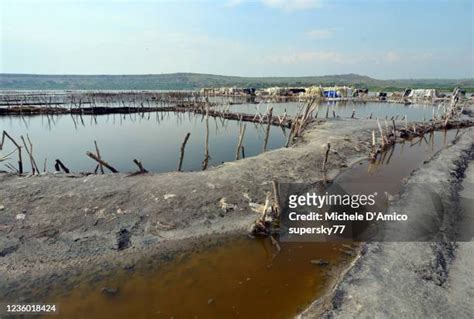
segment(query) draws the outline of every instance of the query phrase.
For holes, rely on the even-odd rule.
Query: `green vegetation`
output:
[[[56,90],[74,90],[78,89],[91,90],[192,90],[204,87],[217,87],[230,86],[264,88],[274,86],[298,86],[321,85],[325,86],[338,85],[348,85],[356,87],[367,87],[372,91],[383,90],[387,91],[402,90],[406,88],[434,88],[444,91],[450,91],[457,86],[463,87],[469,92],[474,92],[474,79],[417,79],[383,80],[374,79],[367,76],[352,74],[321,76],[291,77],[243,77],[188,73],[176,73],[172,74],[126,75],[41,75],[19,74],[0,74],[0,89],[20,89],[41,90],[45,89]]]

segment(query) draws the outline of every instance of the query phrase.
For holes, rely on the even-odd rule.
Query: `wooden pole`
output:
[[[331,146],[329,142],[327,145],[327,147],[324,160],[322,168],[323,173],[324,172],[326,171],[326,166],[328,161],[329,151],[330,153],[330,148]]]
[[[290,143],[291,143],[291,139],[293,134],[294,127],[292,126],[291,126],[287,139],[285,146],[285,148],[289,147]]]
[[[268,140],[270,131],[272,117],[273,107],[269,107],[271,108],[268,111],[267,116],[268,120],[268,124],[266,130],[265,138],[263,147],[263,151],[264,153],[267,149]]]
[[[385,138],[382,127],[381,126],[378,118],[377,117],[377,122],[379,130],[382,140],[382,148],[385,144]]]
[[[35,173],[39,174],[40,172],[40,171],[37,166],[32,153],[32,144],[28,137],[28,139],[30,144],[30,148],[29,149],[23,136],[21,136],[22,141],[26,150],[28,155],[29,155],[31,166],[33,176]]]
[[[242,145],[243,140],[246,128],[246,127],[245,123],[242,127],[242,124],[239,128],[240,132],[237,146],[236,153],[236,160],[239,160],[240,155],[241,151]]]
[[[282,212],[281,206],[280,203],[280,199],[279,184],[277,180],[273,180],[272,183],[274,199],[275,205],[277,209],[277,216],[279,216]]]
[[[33,160],[33,162],[35,166],[38,173],[39,173],[39,170],[35,160],[33,156],[33,145],[30,139],[28,133],[27,135],[27,140],[29,144],[30,148],[31,156]]]
[[[104,160],[97,157],[97,155],[91,152],[86,152],[86,155],[100,164],[101,164],[108,169],[113,173],[118,173],[118,170],[117,170]]]
[[[94,144],[96,149],[96,153],[98,158],[101,159],[101,157],[99,149],[96,141],[94,139]],[[99,161],[99,167],[102,174],[104,174],[104,171],[103,166]]]
[[[209,153],[209,105],[207,102],[206,107],[206,127],[205,146],[205,156],[202,165],[202,170],[206,170],[207,169],[210,156]]]
[[[182,170],[182,165],[184,157],[184,153],[186,144],[189,138],[191,133],[188,132],[185,137],[183,143],[181,145],[180,152],[180,156],[179,160],[178,169],[177,169],[180,173]]]

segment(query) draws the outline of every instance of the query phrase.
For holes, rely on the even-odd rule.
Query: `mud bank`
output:
[[[389,242],[369,243],[364,245],[360,256],[335,290],[330,308],[323,316],[327,318],[380,317],[396,318],[403,317],[412,318],[429,317],[433,318],[444,317],[469,318],[474,312],[472,301],[474,294],[473,270],[474,260],[474,246],[472,242],[473,218],[472,196],[474,173],[472,162],[474,155],[474,129],[470,128],[463,132],[450,147],[441,151],[429,162],[414,173],[403,187],[400,196],[391,203],[389,210],[408,212],[413,221],[409,226],[404,228],[396,227],[385,229],[386,237],[397,235],[401,237],[410,235],[421,230],[428,230],[431,240],[424,242]],[[430,193],[439,194],[439,203],[443,209],[434,211],[429,203],[433,201]],[[310,318],[318,313],[314,307],[305,312],[301,317]],[[455,243],[452,238],[459,238],[459,242]],[[426,187],[430,187],[428,193]]]
[[[307,129],[300,141],[290,148],[267,152],[253,158],[227,163],[204,172],[153,174],[130,177],[124,174],[82,176],[78,175],[51,174],[26,178],[7,174],[0,174],[0,273],[0,297],[29,299],[48,290],[48,285],[70,280],[74,275],[88,276],[91,281],[99,272],[106,273],[117,267],[129,267],[141,256],[155,255],[169,259],[172,253],[193,246],[213,245],[223,239],[217,234],[244,233],[257,216],[250,207],[256,203],[263,204],[267,191],[271,190],[271,180],[308,182],[322,180],[322,174],[320,170],[324,157],[326,143],[331,142],[331,151],[327,168],[329,178],[336,176],[340,170],[367,156],[370,146],[369,139],[371,132],[377,125],[375,121],[333,120],[323,124],[314,124]],[[41,291],[30,289],[42,286]]]

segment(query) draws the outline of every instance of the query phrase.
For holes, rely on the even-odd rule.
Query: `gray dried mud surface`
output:
[[[424,165],[413,174],[403,188],[400,197],[392,202],[389,210],[407,212],[413,220],[410,227],[386,229],[388,237],[399,231],[400,236],[409,235],[423,224],[432,231],[434,225],[438,226],[439,232],[433,234],[435,239],[429,242],[382,242],[365,244],[362,254],[334,291],[331,309],[322,316],[328,318],[470,318],[474,312],[474,244],[472,240],[472,231],[474,227],[474,208],[472,204],[474,196],[474,129],[467,129],[453,145],[437,154],[430,162]],[[440,195],[440,200],[444,209],[440,211],[432,211],[431,199],[424,188],[430,186],[432,191]],[[449,239],[454,231],[463,241],[454,242]],[[306,316],[311,318],[311,312],[307,312]]]
[[[54,174],[30,177],[20,177],[0,172],[0,289],[0,299],[27,300],[47,293],[50,283],[69,283],[74,286],[73,278],[91,280],[100,274],[110,272],[116,267],[133,267],[134,262],[142,256],[156,256],[169,259],[174,252],[196,246],[211,245],[220,240],[219,234],[245,234],[248,227],[256,218],[256,213],[250,209],[254,203],[263,204],[266,194],[271,188],[271,180],[308,182],[321,180],[321,168],[327,143],[331,142],[331,149],[328,176],[333,178],[341,169],[368,155],[371,130],[376,127],[376,121],[352,120],[335,120],[320,124],[313,123],[305,132],[302,138],[292,147],[267,152],[255,157],[229,163],[201,172],[153,174],[130,176],[123,174],[89,175],[90,176]],[[39,292],[33,289],[41,287]]]

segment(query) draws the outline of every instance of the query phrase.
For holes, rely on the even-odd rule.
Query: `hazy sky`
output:
[[[474,77],[474,54],[473,41],[474,17],[473,0],[432,1],[370,0],[361,1],[339,0],[231,0],[225,1],[185,0],[177,1],[85,0],[81,1],[65,0],[28,1],[22,0],[0,0],[0,73],[83,74],[137,74],[191,72],[247,76],[291,76],[357,73],[379,78],[459,78]]]

